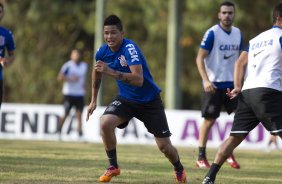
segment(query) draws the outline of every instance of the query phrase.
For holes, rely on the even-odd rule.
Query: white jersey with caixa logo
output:
[[[234,65],[239,56],[241,50],[241,46],[242,38],[241,32],[237,27],[232,26],[231,32],[227,32],[222,29],[219,24],[217,24],[210,28],[206,33],[201,44],[201,48],[205,48],[206,36],[207,38],[212,31],[214,36],[214,41],[211,49],[208,56],[205,59],[205,66],[209,80],[213,82],[218,82],[233,81],[233,77]]]
[[[64,95],[75,96],[84,96],[85,94],[85,80],[88,68],[88,67],[87,63],[83,62],[81,62],[78,64],[71,60],[67,62],[62,66],[60,73],[67,77],[76,77],[79,79],[76,81],[64,81],[63,88],[62,92],[63,92]]]
[[[256,37],[249,41],[248,62],[247,70],[246,71],[244,84],[242,90],[250,89],[255,88],[262,87],[269,88],[277,90],[282,91],[282,29],[278,27],[274,26],[274,27],[260,34]]]

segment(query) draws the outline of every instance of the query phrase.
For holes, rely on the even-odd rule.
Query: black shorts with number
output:
[[[75,107],[77,111],[78,111],[82,112],[84,107],[84,97],[82,96],[74,96],[64,95],[64,106],[65,112],[67,115],[70,111],[72,107]]]
[[[234,121],[233,126],[231,130],[231,135],[236,136],[245,136],[252,130],[261,122],[264,127],[273,135],[282,135],[282,92],[280,91],[268,88],[255,88],[242,91],[239,97],[238,107],[235,113]]]
[[[210,118],[215,119],[219,117],[222,106],[224,106],[228,114],[230,114],[235,111],[235,110],[237,106],[237,98],[230,100],[230,98],[226,95],[227,89],[215,89],[215,93],[208,93],[204,91],[202,91],[202,101],[201,107],[202,117],[206,118]]]
[[[127,119],[127,121],[121,124],[118,128],[125,128],[128,124],[130,120],[134,117],[138,119],[143,122],[148,131],[148,132],[152,133],[155,137],[169,137],[171,134],[168,125],[166,115],[165,113],[163,104],[160,96],[158,95],[154,100],[145,104],[137,103],[126,100],[119,96],[115,98],[111,104],[107,107],[103,115],[110,114],[116,115],[123,118]]]

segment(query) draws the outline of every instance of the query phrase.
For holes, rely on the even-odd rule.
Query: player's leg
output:
[[[276,137],[277,135],[270,134],[270,135],[267,147],[266,151],[270,151],[272,149],[272,145],[276,146],[275,147],[275,149],[279,149],[278,143]]]
[[[76,110],[76,116],[78,123],[77,132],[78,130],[79,137],[82,137],[83,136],[82,125],[82,111],[80,110]]]
[[[64,99],[64,104],[63,102],[64,110],[64,114],[61,118],[60,116],[59,122],[58,133],[61,134],[62,128],[65,121],[69,114],[72,107],[73,106],[71,97],[70,96],[66,96],[65,94]]]
[[[215,119],[213,119],[205,118],[200,128],[199,135],[199,146],[198,161],[196,162],[196,166],[200,168],[208,168],[209,166],[209,164],[206,157],[206,147],[208,139],[208,135],[210,131],[210,130],[213,125],[215,121]]]
[[[233,151],[244,139],[251,130],[252,130],[258,125],[259,121],[256,116],[249,104],[250,104],[249,99],[253,98],[248,95],[244,94],[247,93],[243,91],[239,98],[239,101],[237,110],[235,114],[234,120],[229,138],[225,141],[223,143],[220,147],[216,155],[214,162],[209,170],[209,171],[203,181],[202,184],[213,184],[215,180],[217,173],[222,165],[226,159]]]
[[[76,100],[74,105],[76,109],[76,117],[78,122],[78,126],[77,130],[80,138],[81,137],[83,136],[82,123],[82,114],[84,106],[84,100],[83,96],[79,97],[76,97]]]
[[[184,168],[180,160],[180,158],[176,148],[172,145],[169,137],[160,138],[156,137],[155,136],[155,140],[157,145],[159,149],[168,159],[173,166],[174,166],[175,176],[176,181],[182,183],[186,183],[186,174],[184,170]]]
[[[171,143],[170,138],[169,138],[171,134],[169,128],[163,104],[161,99],[159,95],[156,99],[149,103],[144,105],[142,104],[136,104],[135,107],[137,109],[136,118],[137,118],[143,122],[148,131],[154,135],[156,143],[159,149],[168,159],[174,167],[176,181],[180,183],[186,183],[186,174],[183,166],[180,160],[180,158],[176,149]]]
[[[115,132],[116,127],[120,127],[124,128],[128,123],[129,120],[133,117],[132,114],[132,108],[129,107],[127,103],[119,99],[115,99],[106,109],[104,113],[101,117],[100,119],[101,127],[101,134],[106,153],[108,158],[109,164],[109,166],[105,172],[99,179],[100,182],[109,182],[113,176],[116,176],[120,174],[120,171],[117,160],[116,144],[117,144]]]
[[[202,117],[204,117],[204,121],[201,125],[199,133],[199,146],[198,159],[196,162],[196,167],[203,168],[209,168],[210,166],[207,159],[206,154],[206,147],[209,133],[217,117],[219,117],[221,106],[221,94],[219,90],[216,90],[215,93],[207,93],[203,91],[202,94],[201,106],[202,112]]]
[[[234,112],[235,112],[235,111],[237,107],[238,101],[238,97],[234,98],[235,99],[231,99],[226,95],[226,91],[228,90],[223,90],[222,92],[223,100],[223,104],[228,114],[230,114]],[[229,157],[226,160],[229,165],[233,168],[236,169],[240,169],[240,164],[237,162],[233,153],[231,153]]]
[[[245,136],[232,136],[232,135],[224,141],[219,148],[216,154],[215,159],[209,170],[209,171],[204,179],[203,184],[213,184],[214,180],[215,182],[216,176],[217,174],[220,169],[220,168],[228,157],[232,154],[234,149],[245,139]]]

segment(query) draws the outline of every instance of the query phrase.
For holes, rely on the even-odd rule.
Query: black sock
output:
[[[111,149],[113,150],[106,151],[108,157],[109,163],[110,165],[116,167],[114,168],[118,168],[117,159],[116,149]]]
[[[180,172],[178,171],[183,171],[184,169],[184,168],[180,161],[179,156],[177,162],[173,163],[174,169],[175,171]]]
[[[61,124],[59,124],[57,128],[57,132],[60,134],[61,134],[62,128],[63,125]]]
[[[206,158],[206,147],[199,147],[198,161],[199,160],[207,159]]]
[[[210,180],[215,181],[216,176],[218,172],[219,171],[221,166],[217,164],[213,163],[210,168],[208,174],[205,176],[210,178]]]
[[[78,133],[79,133],[79,137],[82,137],[83,135],[83,134],[82,130],[79,130]]]

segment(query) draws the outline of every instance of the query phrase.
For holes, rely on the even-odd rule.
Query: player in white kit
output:
[[[232,99],[239,95],[238,107],[235,113],[234,121],[229,138],[221,145],[216,155],[214,162],[211,167],[202,184],[213,184],[217,173],[226,159],[233,151],[245,138],[251,130],[252,130],[261,122],[263,125],[271,134],[280,136],[282,139],[282,55],[282,2],[274,8],[273,15],[273,27],[249,41],[249,45],[246,50],[242,53],[235,66],[234,79],[234,88],[232,91],[228,90],[228,96]]]
[[[235,15],[235,5],[230,2],[226,1],[219,5],[220,9],[218,15],[220,22],[209,29],[207,31],[201,43],[197,58],[196,60],[198,69],[203,81],[203,88],[201,105],[202,113],[202,117],[205,119],[200,128],[199,143],[199,152],[198,159],[196,163],[196,167],[203,168],[209,168],[210,166],[206,156],[206,146],[208,139],[208,134],[216,119],[219,117],[222,106],[224,106],[228,114],[230,114],[236,109],[237,103],[237,99],[230,100],[226,94],[227,87],[233,89],[233,74],[235,62],[237,60],[242,49],[242,35],[240,30],[232,25]],[[233,154],[231,154],[227,161],[231,167],[239,169],[240,165],[235,161]]]
[[[61,131],[64,123],[72,108],[73,107],[77,108],[76,109],[76,116],[78,123],[78,128],[77,128],[79,136],[81,137],[83,136],[82,125],[82,112],[84,107],[85,85],[85,80],[87,73],[88,67],[87,63],[84,62],[80,59],[82,59],[82,55],[81,51],[77,49],[73,49],[70,56],[70,60],[65,63],[62,67],[60,71],[58,76],[58,80],[64,82],[62,91],[64,96],[64,107],[65,111],[64,116],[60,118],[60,123],[58,129],[59,134],[61,134]]]

